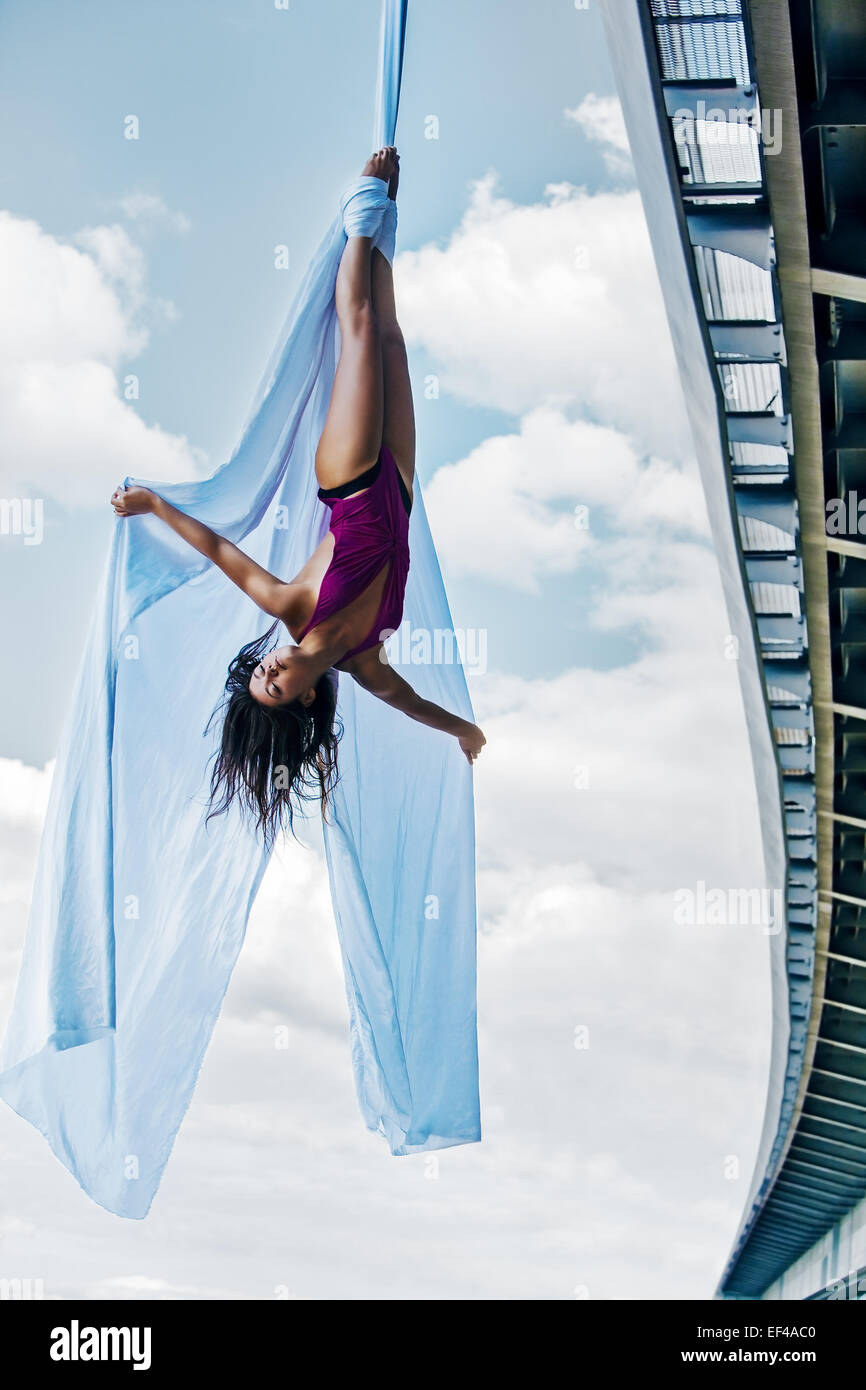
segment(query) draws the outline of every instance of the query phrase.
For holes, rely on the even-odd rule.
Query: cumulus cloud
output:
[[[548,862],[581,861],[609,886],[636,885],[649,891],[689,883],[687,865],[701,866],[704,879],[730,875],[732,849],[741,861],[746,849],[737,826],[752,812],[753,790],[735,663],[725,659],[727,625],[712,554],[702,547],[673,543],[654,559],[651,536],[632,543],[635,578],[598,547],[600,609],[595,619],[612,630],[638,626],[644,648],[635,660],[607,671],[576,665],[549,679],[488,675],[473,682],[473,701],[489,742],[478,775],[479,827],[487,865],[498,871],[506,864],[522,872]],[[760,883],[758,858],[749,852],[749,886]],[[724,798],[709,792],[724,780]]]
[[[116,224],[87,227],[76,233],[75,241],[84,251],[89,252],[104,280],[109,282],[124,299],[127,319],[131,320],[131,312],[139,309],[144,299],[145,261],[143,253],[121,226]],[[133,340],[133,346],[144,345],[147,337],[139,336],[137,341]]]
[[[767,939],[758,928],[678,926],[673,911],[675,890],[696,884],[751,886],[761,881],[759,840],[734,665],[724,659],[725,617],[712,553],[689,534],[659,546],[650,526],[595,548],[603,598],[597,620],[613,628],[639,623],[647,646],[637,659],[608,672],[577,665],[547,679],[494,674],[477,681],[474,700],[490,741],[476,770],[479,858],[479,1008],[484,1144],[425,1159],[395,1160],[361,1125],[352,1085],[341,965],[318,835],[283,843],[265,878],[205,1066],[144,1235],[92,1207],[37,1136],[0,1106],[0,1140],[16,1221],[6,1237],[6,1267],[46,1269],[50,1295],[147,1299],[236,1297],[371,1298],[684,1298],[711,1292],[740,1212],[761,1120],[767,1015]],[[27,795],[29,838],[15,853],[22,901],[6,907],[1,993],[10,997],[47,773],[0,764],[0,825]],[[618,487],[634,483],[635,457],[619,438],[609,452]],[[561,496],[565,479],[553,466],[538,490],[542,499]]]
[[[640,451],[678,460],[690,453],[679,385],[639,195],[635,191],[593,193],[566,183],[547,186],[543,202],[517,205],[499,192],[493,173],[474,184],[465,215],[445,246],[430,245],[398,256],[395,270],[401,319],[409,344],[426,350],[445,389],[464,400],[519,415],[545,404],[582,415],[631,435]]]
[[[43,769],[37,769],[19,760],[4,758],[0,760],[0,814],[5,828],[25,826],[34,831],[38,829],[45,811],[54,764],[53,760]]]
[[[14,759],[0,758],[0,1027],[4,1026],[11,1003],[24,932],[35,866],[35,849],[46,806],[54,762],[40,770]],[[0,1231],[6,1220],[15,1213],[0,1213]]]
[[[170,209],[160,195],[139,191],[128,193],[119,202],[120,208],[127,219],[147,228],[165,228],[180,234],[185,234],[190,230],[191,224],[189,219],[182,211]]]
[[[578,125],[589,140],[602,146],[603,158],[610,174],[622,177],[633,177],[634,172],[630,152],[630,148],[621,106],[617,96],[601,96],[590,92],[577,107],[564,110],[566,118]]]
[[[85,228],[71,245],[47,234],[34,222],[0,212],[0,293],[5,307],[0,323],[0,453],[3,459],[2,485],[6,495],[45,493],[73,506],[103,503],[124,473],[173,481],[202,473],[207,460],[186,438],[145,423],[123,395],[121,378],[148,343],[146,276],[143,254],[120,225]]]
[[[543,406],[521,419],[519,433],[489,436],[461,461],[438,468],[425,492],[425,500],[441,558],[450,577],[480,577],[509,587],[535,593],[543,576],[572,573],[589,555],[596,559],[598,546],[592,534],[593,520],[600,514],[607,528],[628,532],[675,527],[705,535],[707,527],[706,510],[696,477],[661,459],[641,460],[630,441],[616,430],[583,420],[570,420],[560,411]]]
[[[756,1022],[766,1011],[766,937],[744,928],[683,928],[673,920],[673,891],[698,879],[726,884],[734,866],[747,887],[761,871],[734,668],[722,658],[724,619],[711,553],[684,540],[655,555],[651,535],[626,541],[659,605],[640,614],[652,645],[639,659],[616,671],[572,669],[550,679],[486,676],[475,688],[479,711],[490,741],[476,770],[480,861],[479,1004],[484,1143],[436,1157],[396,1160],[362,1127],[352,1087],[343,982],[319,839],[284,844],[268,869],[198,1088],[144,1233],[93,1208],[29,1127],[0,1106],[0,1142],[17,1224],[6,1235],[6,1269],[45,1269],[49,1295],[136,1299],[242,1297],[343,1298],[687,1298],[712,1289],[745,1193],[763,1099]],[[22,886],[30,877],[47,774],[0,764],[0,824],[5,839],[18,784],[33,806],[16,860]],[[5,908],[1,983],[9,996],[23,930],[23,915]],[[629,610],[613,602],[608,623],[629,622]],[[578,764],[590,771],[587,786],[574,782]],[[289,1046],[275,1047],[275,1030],[286,1029]]]
[[[5,367],[12,362],[49,356],[58,365],[96,358],[112,366],[140,351],[146,340],[143,329],[132,322],[98,259],[45,233],[36,222],[0,212],[0,275],[5,312],[0,320],[0,363]],[[124,257],[116,237],[113,256],[109,252],[110,236],[101,238],[104,252],[118,270],[124,258],[134,281],[140,272],[129,249]]]

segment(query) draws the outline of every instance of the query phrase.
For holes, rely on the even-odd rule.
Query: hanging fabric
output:
[[[268,859],[262,845],[236,808],[206,825],[207,767],[218,733],[203,734],[233,655],[270,623],[239,590],[155,518],[118,520],[54,773],[18,987],[0,1059],[0,1096],[44,1134],[55,1153],[94,1200],[119,1216],[146,1216],[195,1085]],[[363,1118],[399,1155],[473,1141],[480,1138],[475,1017],[475,920],[472,773],[456,742],[391,710],[340,676],[339,713],[345,729],[339,755],[341,776],[324,840],[346,982],[352,1060]],[[300,568],[326,531],[326,512],[317,498],[313,461],[333,382],[337,341],[333,291],[345,237],[337,217],[314,255],[238,446],[230,460],[207,480],[179,485],[145,484],[244,548],[277,575],[289,577]],[[450,613],[417,481],[404,623],[428,633],[451,630]],[[394,142],[407,8],[405,0],[383,0],[375,146]],[[416,665],[405,673],[423,696],[473,719],[460,664]]]

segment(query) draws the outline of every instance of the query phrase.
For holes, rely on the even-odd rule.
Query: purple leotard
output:
[[[334,550],[329,566],[323,578],[313,614],[297,639],[299,643],[315,627],[359,597],[373,582],[384,567],[388,567],[378,613],[366,637],[343,656],[342,661],[380,643],[384,632],[390,633],[398,628],[402,619],[404,595],[410,560],[408,538],[409,521],[406,491],[393,456],[383,444],[377,462],[369,474],[372,482],[362,491],[339,496],[348,489],[319,490],[319,496],[331,510],[330,530],[334,537]],[[355,481],[363,483],[368,475]]]

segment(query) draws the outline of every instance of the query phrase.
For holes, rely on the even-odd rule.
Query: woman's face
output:
[[[260,704],[275,707],[297,700],[305,706],[309,706],[315,698],[315,687],[311,685],[309,667],[306,659],[298,647],[283,646],[266,653],[255,668],[251,677],[249,686],[250,692]]]

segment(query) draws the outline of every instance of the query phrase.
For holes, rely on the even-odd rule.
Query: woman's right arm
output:
[[[266,613],[281,619],[288,617],[295,594],[294,586],[281,581],[253,560],[235,545],[198,520],[179,510],[149,489],[134,485],[127,488],[118,488],[110,499],[116,514],[122,517],[150,513],[163,521],[191,546],[213,563]]]

